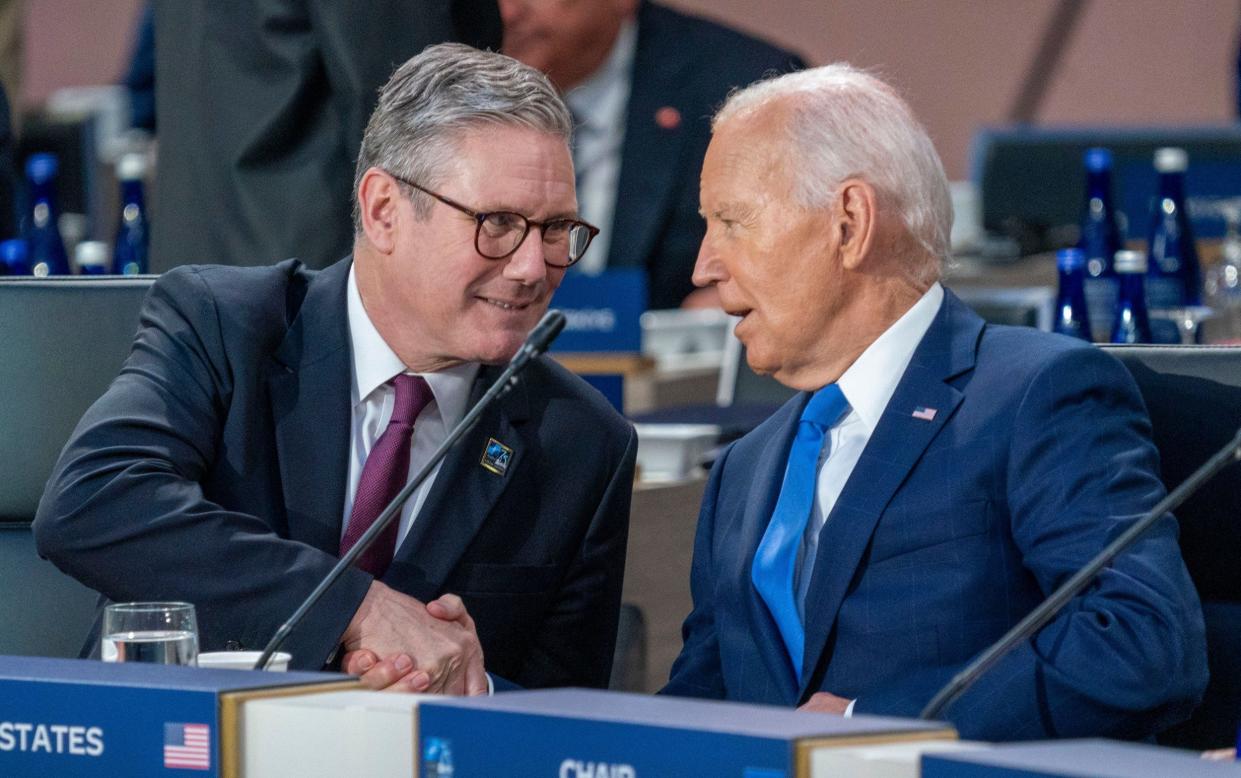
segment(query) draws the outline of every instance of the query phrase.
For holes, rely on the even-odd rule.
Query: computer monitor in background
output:
[[[1020,127],[982,129],[974,138],[971,151],[972,179],[978,189],[985,231],[1018,239],[1023,254],[1059,248],[1075,241],[1085,187],[1083,156],[1085,149],[1097,146],[1110,149],[1114,158],[1113,193],[1118,209],[1128,216],[1128,236],[1144,240],[1150,206],[1157,190],[1157,175],[1153,167],[1154,150],[1167,145],[1186,149],[1189,159],[1187,186],[1191,207],[1195,199],[1241,197],[1241,125],[1222,125],[1197,127],[1137,128],[1054,128]],[[1199,237],[1216,237],[1223,234],[1222,219],[1209,217],[1204,220],[1195,219]]]

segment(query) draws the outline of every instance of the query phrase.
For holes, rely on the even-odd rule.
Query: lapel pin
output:
[[[679,127],[682,118],[679,110],[671,106],[664,106],[657,110],[655,114],[655,119],[657,126],[664,130],[673,130]]]
[[[917,406],[912,414],[913,418],[925,421],[932,421],[935,417],[937,413],[937,409],[923,406]]]
[[[484,450],[480,464],[487,470],[498,475],[504,475],[511,460],[513,450],[493,438],[489,438]]]

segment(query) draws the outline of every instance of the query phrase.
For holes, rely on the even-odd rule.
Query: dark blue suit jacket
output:
[[[773,620],[749,579],[753,556],[776,502],[794,429],[808,395],[802,393],[726,452],[714,466],[702,507],[692,570],[693,609],[684,626],[685,643],[664,693],[794,705],[820,690],[857,700],[855,712],[915,716],[942,685],[1164,495],[1145,408],[1128,372],[1116,360],[1087,344],[1022,328],[987,325],[948,292],[823,529],[807,598],[804,682],[799,687]],[[1179,553],[1175,520],[1169,515],[1033,640],[1007,656],[945,713],[965,737],[993,740],[1095,735],[1141,738],[1189,715],[1207,681],[1204,631],[1199,603]],[[911,415],[919,406],[937,411],[929,422]]]
[[[316,274],[292,260],[269,268],[183,267],[160,277],[146,300],[135,345],[118,378],[83,417],[53,472],[33,526],[40,553],[111,600],[187,600],[197,605],[202,650],[261,646],[336,561],[345,495],[350,428],[351,345],[346,310],[347,260]],[[528,367],[517,387],[492,407],[446,459],[414,524],[383,579],[391,587],[427,602],[445,591],[461,595],[476,623],[489,671],[526,686],[606,685],[609,677],[621,589],[636,438],[631,427],[589,385],[543,357]],[[348,571],[286,643],[297,668],[317,669],[326,662],[373,579],[357,568]],[[480,465],[489,437],[514,450],[505,474],[499,476]],[[474,388],[475,399],[494,380],[499,368],[483,367]]]
[[[651,308],[676,308],[693,289],[691,273],[706,228],[697,210],[701,166],[710,138],[710,119],[732,88],[747,85],[768,74],[785,72],[805,66],[797,55],[717,24],[647,2],[642,4],[637,15],[637,39],[608,262],[608,268],[635,267],[647,270]],[[661,127],[655,116],[662,108],[675,108],[681,121],[674,127]]]

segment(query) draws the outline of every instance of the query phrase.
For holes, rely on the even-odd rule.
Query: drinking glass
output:
[[[108,662],[141,662],[161,664],[197,665],[198,637],[194,605],[182,602],[131,602],[110,604],[105,607],[101,641],[101,658]]]

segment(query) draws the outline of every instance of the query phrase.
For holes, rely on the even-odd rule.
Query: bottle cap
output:
[[[107,244],[101,241],[83,241],[77,244],[75,251],[75,260],[78,267],[91,266],[106,266],[109,260]]]
[[[118,180],[125,181],[141,180],[145,177],[147,169],[147,162],[144,154],[135,152],[129,152],[120,157],[116,167],[116,173]]]
[[[1185,149],[1177,147],[1163,147],[1156,150],[1154,156],[1154,168],[1161,173],[1182,173],[1186,171],[1188,164],[1188,157]]]
[[[55,177],[58,170],[58,157],[51,153],[37,153],[31,155],[27,160],[26,169],[27,177],[35,183],[43,183]]]
[[[1080,248],[1065,248],[1057,251],[1057,267],[1062,271],[1075,271],[1085,266],[1085,254]]]
[[[7,265],[20,264],[24,265],[28,255],[28,248],[25,239],[16,238],[0,242],[0,261],[2,261]]]
[[[1147,270],[1147,258],[1145,252],[1134,250],[1120,250],[1115,253],[1113,265],[1116,273],[1145,273]]]
[[[1102,147],[1093,147],[1087,149],[1084,154],[1084,163],[1087,170],[1091,172],[1109,171],[1112,167],[1112,154],[1110,150]]]

